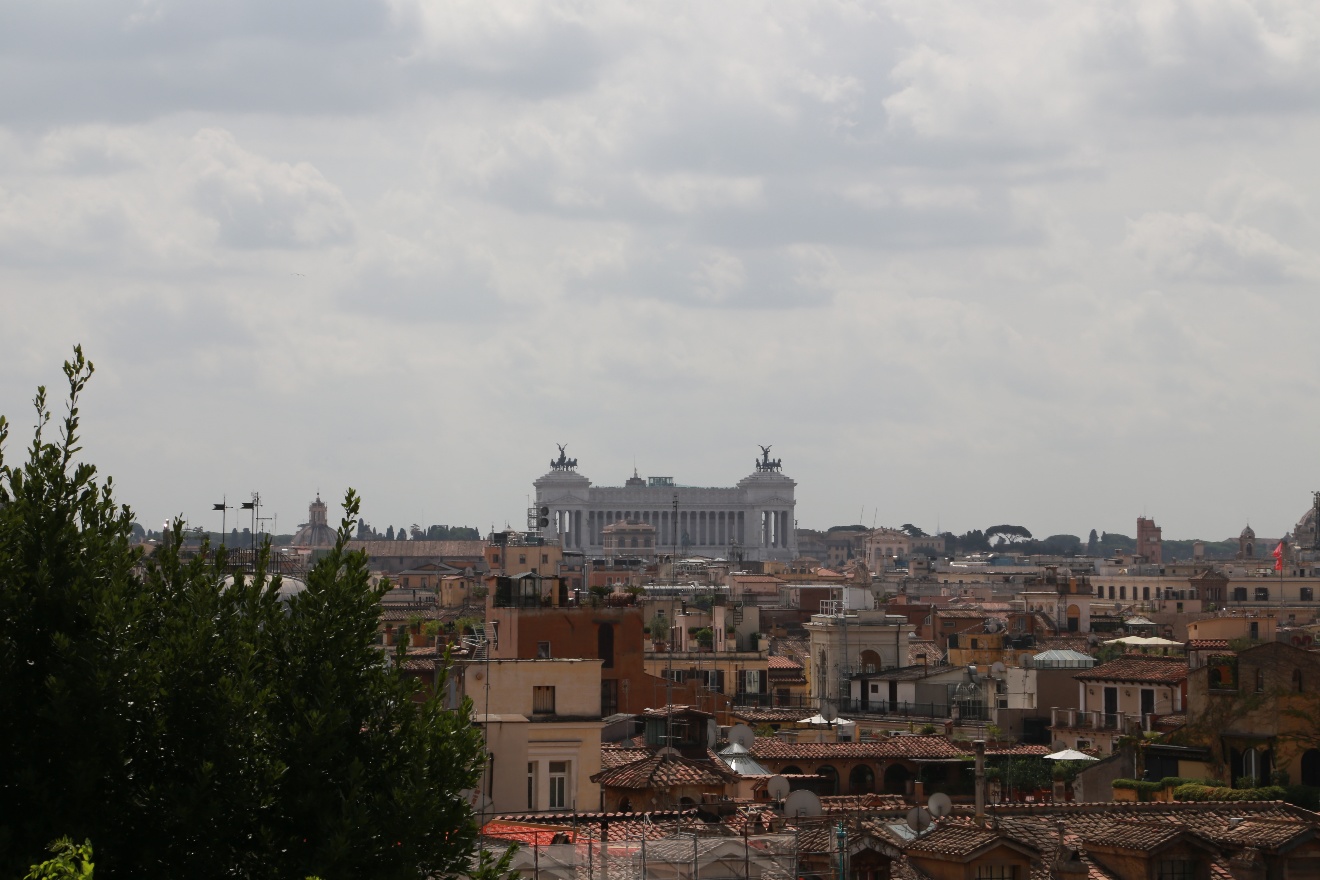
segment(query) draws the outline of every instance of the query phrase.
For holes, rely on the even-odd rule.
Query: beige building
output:
[[[890,528],[878,528],[866,533],[863,557],[869,569],[875,572],[881,572],[894,567],[895,560],[908,558],[912,548],[912,539],[903,531]]]
[[[590,778],[600,771],[601,715],[601,659],[565,659],[561,660],[495,660],[464,662],[454,666],[459,698],[466,696],[473,700],[473,722],[483,726],[489,758],[481,787],[492,811],[499,813],[590,811],[600,808],[600,789]]]
[[[842,598],[821,602],[821,613],[813,614],[804,627],[809,635],[811,669],[809,675],[811,700],[848,700],[850,696],[849,677],[855,673],[880,671],[907,665],[908,650],[915,628],[903,615],[891,615],[871,607],[873,599],[868,591],[845,588],[839,591]]]
[[[635,519],[626,519],[604,526],[601,530],[601,539],[605,558],[609,560],[619,557],[654,559],[657,555],[655,526]]]
[[[1074,749],[1096,748],[1103,754],[1112,754],[1120,737],[1148,727],[1153,716],[1173,714],[1184,710],[1188,671],[1186,659],[1138,654],[1129,654],[1075,675],[1079,687],[1078,709],[1053,709],[1052,727],[1055,739]]]

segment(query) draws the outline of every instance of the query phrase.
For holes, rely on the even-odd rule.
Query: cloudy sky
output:
[[[1320,136],[1320,7],[1310,0],[1111,0],[1107,2],[675,2],[448,0],[56,0],[0,5],[0,409],[14,424],[10,460],[26,443],[34,386],[59,384],[59,364],[79,341],[99,368],[86,399],[86,450],[147,524],[176,514],[215,529],[210,503],[260,490],[283,532],[304,520],[311,496],[358,488],[372,524],[516,524],[558,441],[595,482],[613,486],[637,469],[694,485],[730,485],[750,471],[758,443],[770,443],[798,484],[799,525],[909,522],[959,531],[1010,521],[1040,532],[1134,531],[1138,514],[1154,516],[1169,537],[1226,538],[1248,521],[1264,536],[1290,528],[1320,485],[1320,318],[1316,156]]]

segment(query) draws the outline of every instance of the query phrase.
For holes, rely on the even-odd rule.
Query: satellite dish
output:
[[[1064,741],[1055,739],[1051,746],[1051,752],[1059,752],[1067,749],[1070,747]]]
[[[999,679],[1005,675],[1007,667],[1002,661],[997,661],[992,665],[991,674],[992,678]]]
[[[822,807],[819,797],[813,792],[805,789],[790,792],[784,802],[783,809],[786,816],[801,817],[807,817],[821,815]]]
[[[783,800],[790,792],[790,783],[783,775],[775,775],[770,778],[767,783],[767,793],[776,801]]]
[[[739,723],[731,727],[728,732],[728,739],[730,743],[740,745],[750,750],[753,747],[755,739],[755,733],[747,724]]]
[[[931,816],[937,819],[950,814],[952,808],[952,802],[949,796],[943,793],[933,793],[928,800],[928,809]]]
[[[827,722],[832,722],[838,718],[838,711],[832,702],[822,702],[820,712],[821,717]]]
[[[916,807],[908,812],[906,819],[908,826],[919,835],[925,830],[930,827],[933,821],[930,812],[924,808]]]

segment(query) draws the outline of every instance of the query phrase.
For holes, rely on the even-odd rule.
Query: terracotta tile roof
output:
[[[801,671],[803,667],[802,663],[796,659],[792,657],[781,655],[772,655],[768,657],[768,670],[790,670]]]
[[[909,808],[906,799],[900,795],[873,794],[825,796],[820,797],[824,813],[862,812],[887,812],[891,813],[906,812]]]
[[[952,824],[945,824],[908,843],[904,848],[906,852],[933,853],[954,856],[967,856],[988,845],[1000,840],[1002,834],[972,825]]]
[[[1186,650],[1228,650],[1229,646],[1229,640],[1225,639],[1195,639],[1186,641]]]
[[[645,748],[616,747],[607,745],[601,748],[601,769],[610,769],[638,761],[650,756],[650,751]]]
[[[1038,638],[1036,642],[1038,651],[1057,650],[1070,650],[1089,655],[1091,651],[1091,646],[1087,637],[1052,636]]]
[[[758,737],[751,750],[755,758],[811,760],[845,759],[850,758],[879,759],[907,758],[917,760],[955,760],[965,757],[968,753],[956,747],[946,738],[939,736],[897,736],[880,740],[864,742],[806,743],[788,743],[773,737]]]
[[[774,722],[795,722],[811,717],[817,713],[815,709],[785,708],[734,707],[730,712],[736,719],[755,724]]]
[[[485,541],[440,541],[422,540],[418,541],[358,540],[350,540],[346,547],[351,551],[363,550],[371,557],[482,557],[484,553]]]
[[[1185,658],[1170,658],[1137,654],[1132,654],[1120,657],[1096,667],[1078,673],[1072,677],[1080,681],[1112,681],[1169,684],[1175,684],[1186,679],[1189,669]]]
[[[589,778],[603,787],[631,789],[664,789],[687,785],[710,786],[723,786],[737,781],[740,777],[721,764],[707,760],[691,760],[680,757],[654,755],[646,758],[606,769]]]
[[[1019,743],[1008,745],[998,745],[992,748],[987,746],[986,757],[995,756],[1042,756],[1050,753],[1050,748],[1044,745],[1024,744]]]
[[[1078,803],[1031,805],[997,805],[992,811],[1001,830],[1020,840],[1034,841],[1039,849],[1051,840],[1057,841],[1056,822],[1062,820],[1074,842],[1086,838],[1099,839],[1115,821],[1134,821],[1189,829],[1214,842],[1237,846],[1249,844],[1267,849],[1303,834],[1320,833],[1320,816],[1278,801],[1220,803]],[[946,821],[969,823],[973,821],[969,808],[955,804],[953,817]],[[1258,832],[1252,836],[1246,829],[1249,824]],[[1236,818],[1247,820],[1235,825]]]
[[[932,665],[940,665],[946,660],[946,652],[934,641],[918,640],[914,639],[909,641],[907,653],[907,666],[917,666],[925,664]]]
[[[1157,849],[1190,831],[1187,827],[1179,823],[1154,819],[1115,819],[1080,836],[1086,844],[1111,846],[1148,852]]]
[[[513,841],[524,844],[544,846],[560,843],[572,843],[575,839],[575,833],[571,827],[561,826],[548,826],[497,820],[492,820],[482,827],[481,834],[486,837]]]

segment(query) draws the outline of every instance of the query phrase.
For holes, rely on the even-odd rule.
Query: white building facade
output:
[[[545,537],[567,549],[604,556],[604,527],[628,519],[655,527],[656,553],[767,561],[791,561],[798,556],[795,528],[795,481],[782,474],[779,461],[769,458],[769,447],[763,447],[763,457],[755,462],[756,470],[731,488],[681,487],[669,477],[630,478],[623,486],[596,486],[576,469],[576,459],[568,459],[561,448],[559,459],[551,461],[551,470],[534,482],[536,506],[530,514]]]

